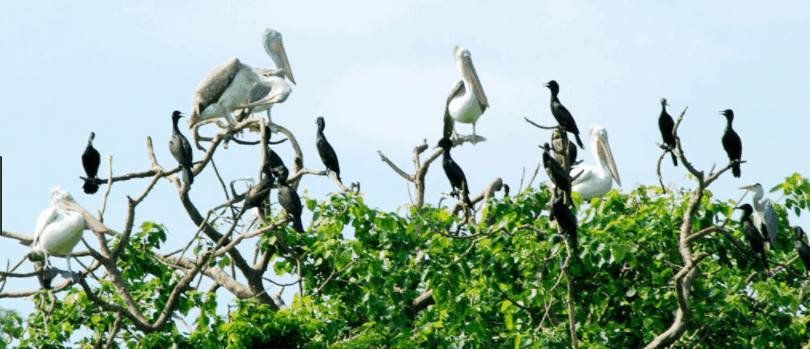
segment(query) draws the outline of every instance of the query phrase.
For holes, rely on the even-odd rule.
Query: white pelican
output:
[[[473,144],[476,144],[475,123],[488,107],[488,102],[475,69],[473,65],[469,51],[460,46],[456,45],[454,49],[454,57],[463,78],[455,82],[448,97],[447,107],[447,111],[452,118],[457,122],[472,124],[473,130]]]
[[[204,79],[197,88],[194,94],[191,113],[189,117],[189,127],[193,126],[199,122],[210,118],[223,117],[231,124],[235,123],[230,114],[247,101],[253,88],[261,79],[254,69],[247,65],[242,63],[237,58],[233,58],[214,68]]]
[[[584,164],[573,167],[571,171],[571,177],[579,176],[572,184],[572,190],[581,194],[586,200],[603,195],[612,189],[612,180],[615,180],[620,187],[621,185],[620,179],[609,144],[607,131],[599,125],[592,125],[590,128],[590,135],[591,151],[598,165],[588,165]]]
[[[763,199],[764,191],[762,187],[759,183],[757,183],[739,188],[754,192],[754,196],[752,201],[755,211],[753,221],[755,225],[769,241],[772,249],[775,249],[778,230],[778,226],[777,217],[772,203],[770,199]]]
[[[32,252],[45,255],[45,267],[50,267],[48,259],[48,255],[59,254],[64,254],[67,258],[67,269],[72,274],[70,263],[71,254],[73,249],[82,237],[82,231],[87,228],[85,220],[81,214],[69,208],[62,207],[61,204],[73,201],[72,195],[58,187],[51,190],[50,199],[50,206],[41,213],[36,224],[34,238],[31,248]]]
[[[283,103],[292,91],[290,85],[284,80],[285,75],[294,85],[295,83],[293,76],[283,44],[281,34],[273,29],[266,29],[263,38],[263,45],[266,52],[273,62],[275,66],[276,70],[255,69],[261,80],[251,91],[248,108],[243,110],[242,117],[255,112],[267,111],[268,119],[270,119],[270,109],[274,103]]]

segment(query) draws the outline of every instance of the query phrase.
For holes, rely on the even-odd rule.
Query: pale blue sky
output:
[[[175,108],[189,114],[193,90],[212,68],[235,56],[251,66],[272,67],[261,45],[262,32],[269,27],[281,32],[297,85],[287,101],[273,108],[274,121],[294,131],[303,148],[307,168],[322,169],[314,144],[316,116],[326,117],[326,135],[339,155],[344,181],[361,181],[367,204],[391,211],[408,201],[405,181],[381,162],[375,151],[380,150],[407,171],[412,172],[412,148],[426,138],[433,147],[440,136],[444,103],[452,83],[461,77],[451,55],[454,44],[468,48],[491,106],[480,119],[476,131],[490,140],[454,149],[453,156],[465,171],[474,193],[498,176],[516,189],[524,166],[528,177],[541,158],[537,144],[547,141],[550,135],[523,122],[523,115],[544,124],[553,124],[545,82],[554,78],[561,86],[560,99],[574,115],[588,148],[587,130],[592,123],[606,127],[625,191],[638,183],[656,185],[659,99],[666,96],[675,117],[686,105],[690,107],[680,131],[688,158],[701,170],[728,163],[720,141],[726,121],[717,111],[732,107],[736,113],[735,128],[743,140],[743,178],[724,177],[710,188],[721,198],[738,200],[741,186],[760,181],[767,190],[795,171],[810,176],[806,133],[810,128],[804,101],[810,96],[807,41],[810,36],[810,4],[800,1],[760,1],[608,2],[533,1],[512,3],[343,1],[322,3],[245,1],[241,3],[187,1],[168,5],[156,1],[138,5],[98,1],[93,4],[12,2],[4,4],[0,17],[0,93],[4,105],[0,153],[3,157],[3,230],[32,235],[36,218],[47,205],[50,187],[60,186],[92,213],[100,207],[101,196],[82,193],[80,157],[90,131],[96,131],[95,145],[104,158],[112,153],[114,175],[149,169],[144,139],[151,135],[159,162],[166,168],[177,166],[166,145],[171,133],[170,114]],[[195,229],[181,208],[174,186],[162,180],[136,213],[136,224],[148,219],[169,225],[168,250],[186,242]],[[226,179],[257,175],[259,148],[234,146],[217,152],[216,162]],[[113,185],[104,222],[121,230],[127,195],[138,196],[148,179]],[[202,211],[225,200],[210,167],[196,179],[190,195]],[[439,166],[428,173],[427,201],[435,204],[449,185]],[[327,178],[307,176],[301,184],[311,197],[321,199],[337,188]],[[663,177],[679,185],[694,185],[683,180],[685,170],[664,160]],[[0,246],[0,257],[16,262],[28,248],[5,241]],[[2,299],[0,307],[31,312],[31,300]],[[4,291],[31,289],[38,285],[32,280],[8,285]],[[289,146],[275,147],[287,163],[292,162]],[[581,153],[587,163],[594,163],[589,149]],[[457,125],[460,133],[470,133],[469,125]],[[810,226],[807,216],[797,222]],[[105,161],[100,176],[107,177]]]

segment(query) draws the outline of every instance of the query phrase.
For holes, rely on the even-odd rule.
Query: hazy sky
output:
[[[680,130],[687,157],[700,169],[724,166],[728,160],[720,141],[726,121],[717,111],[732,108],[736,115],[734,126],[743,141],[742,179],[726,175],[710,187],[718,198],[737,200],[743,192],[736,188],[759,181],[767,190],[796,171],[810,177],[806,132],[810,127],[804,103],[810,96],[809,71],[810,4],[800,1],[753,1],[607,2],[535,1],[510,3],[446,1],[346,1],[321,3],[244,1],[239,4],[220,2],[150,2],[143,4],[55,2],[43,5],[20,1],[5,3],[0,14],[0,94],[3,102],[0,150],[3,159],[2,230],[32,235],[38,214],[47,207],[50,188],[60,186],[92,213],[99,209],[102,195],[84,195],[78,176],[84,175],[80,159],[90,131],[96,132],[95,145],[104,158],[99,177],[107,177],[106,155],[113,155],[114,176],[150,168],[144,139],[151,135],[159,163],[167,169],[177,166],[168,149],[173,109],[189,114],[194,90],[211,69],[234,56],[252,66],[273,68],[261,45],[264,28],[280,30],[297,84],[286,102],[273,107],[273,120],[294,132],[303,148],[306,167],[323,169],[315,147],[315,117],[325,116],[327,137],[338,153],[344,182],[361,181],[366,203],[389,211],[409,202],[405,181],[378,159],[378,149],[408,172],[413,172],[412,149],[426,138],[433,147],[441,135],[443,108],[450,86],[461,77],[451,54],[456,43],[469,49],[490,105],[477,124],[477,132],[489,141],[453,149],[454,158],[464,170],[474,194],[498,176],[517,190],[523,166],[529,176],[542,157],[537,145],[547,141],[550,134],[526,124],[524,116],[550,126],[549,92],[543,85],[553,78],[561,84],[560,100],[573,113],[588,151],[580,151],[586,163],[594,164],[586,130],[595,123],[608,129],[611,145],[625,191],[637,184],[656,185],[655,162],[662,151],[654,144],[661,141],[657,125],[661,96],[669,100],[673,117],[690,106]],[[168,225],[167,251],[185,243],[194,231],[171,183],[161,180],[136,213],[136,225],[148,219]],[[258,174],[259,148],[233,145],[214,156],[225,180]],[[148,178],[113,185],[104,222],[114,229],[122,230],[127,195],[137,197],[149,182]],[[190,195],[202,212],[225,199],[210,165],[195,181]],[[300,188],[303,195],[321,199],[338,189],[325,177],[306,176]],[[438,165],[428,173],[427,202],[435,204],[450,185]],[[2,263],[18,261],[29,249],[5,239],[0,245]],[[666,158],[662,169],[665,180],[691,187],[683,167],[674,168]],[[0,306],[29,313],[34,309],[30,300],[1,299]],[[4,292],[39,287],[32,279],[7,285]],[[287,144],[275,148],[289,165],[293,154]],[[470,125],[458,124],[459,133],[471,133]],[[65,260],[53,257],[54,265],[63,266]],[[795,221],[810,226],[807,216]],[[183,120],[182,132],[191,138]]]

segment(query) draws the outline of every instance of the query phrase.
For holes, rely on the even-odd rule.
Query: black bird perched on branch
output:
[[[732,164],[732,173],[735,178],[739,178],[741,175],[740,163],[742,150],[742,146],[740,138],[737,133],[733,130],[732,125],[734,114],[731,109],[727,109],[719,113],[723,114],[727,120],[727,125],[722,140],[723,146]]]
[[[564,197],[561,196],[556,198],[551,207],[549,213],[549,221],[556,221],[561,230],[569,239],[574,255],[578,257],[577,224],[577,220],[575,215],[571,211],[564,201]]]
[[[300,197],[294,189],[287,184],[288,172],[286,168],[281,167],[274,170],[277,174],[277,184],[278,192],[277,196],[280,204],[288,214],[292,216],[293,220],[293,228],[300,233],[306,233],[301,220],[303,208]]]
[[[333,171],[340,182],[342,183],[340,176],[340,170],[337,156],[334,150],[327,140],[323,133],[325,126],[324,117],[320,116],[316,119],[317,127],[318,127],[316,139],[316,145],[320,156],[323,163],[326,167],[326,171]]]
[[[172,135],[169,144],[170,151],[174,158],[178,161],[183,173],[183,181],[190,186],[193,182],[192,163],[193,154],[189,143],[185,137],[180,132],[177,125],[180,118],[184,116],[178,111],[174,111],[172,114],[173,128]]]
[[[566,132],[560,132],[560,130],[555,130],[552,135],[552,141],[551,145],[553,150],[552,154],[555,160],[565,169],[570,171],[571,167],[582,162],[582,160],[576,161],[578,153],[576,146],[569,141]],[[568,163],[565,163],[567,159]]]
[[[664,142],[667,148],[671,155],[674,166],[678,167],[677,159],[675,155],[674,151],[676,144],[673,132],[674,124],[673,118],[670,116],[666,110],[666,107],[669,106],[665,98],[661,98],[662,110],[658,122],[660,131]]]
[[[95,194],[99,188],[97,175],[100,163],[100,153],[94,148],[92,143],[96,134],[92,131],[89,137],[87,146],[82,156],[82,164],[88,178],[79,177],[85,181],[83,188],[84,192],[88,194]]]
[[[287,140],[286,138],[280,141],[271,142],[271,132],[269,127],[265,126],[266,144],[267,144],[266,151],[266,162],[262,170],[263,174],[266,176],[273,176],[274,169],[281,167],[288,171],[282,160],[277,153],[270,148],[271,143],[273,145],[282,143]],[[279,170],[275,170],[276,172]]]
[[[797,251],[805,266],[807,271],[810,271],[810,247],[806,242],[806,236],[802,228],[797,225],[794,229],[795,239],[794,243],[794,247]]]
[[[558,98],[559,86],[555,80],[550,80],[545,86],[551,90],[551,112],[561,128],[566,131],[574,134],[578,145],[584,150],[584,146],[579,136],[579,131],[574,119],[571,114],[561,103]]]
[[[749,204],[744,204],[735,208],[743,211],[743,214],[741,218],[742,230],[752,250],[756,253],[760,254],[762,259],[763,265],[766,270],[768,269],[768,265],[764,248],[765,240],[758,229],[753,222],[751,218],[753,211],[753,207]]]
[[[541,147],[544,149],[543,156],[543,163],[545,170],[557,189],[564,191],[564,202],[567,204],[571,203],[571,186],[568,175],[562,167],[550,154],[550,147],[548,143],[546,143]]]
[[[448,138],[442,138],[440,140],[435,148],[443,148],[443,156],[442,165],[445,173],[450,183],[453,190],[454,197],[459,198],[458,194],[460,194],[462,198],[469,208],[473,206],[469,198],[469,190],[467,181],[463,171],[457,163],[452,158],[450,154],[450,150],[453,146],[453,142]]]

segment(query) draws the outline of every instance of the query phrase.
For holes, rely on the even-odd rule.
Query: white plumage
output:
[[[46,208],[40,215],[36,224],[34,238],[31,248],[34,253],[44,254],[45,258],[45,265],[49,267],[48,256],[53,254],[66,255],[68,271],[72,272],[70,266],[70,262],[71,254],[73,249],[81,239],[83,230],[88,228],[81,214],[75,211],[60,207],[62,203],[73,200],[72,196],[67,192],[57,187],[51,190],[50,199],[50,207]]]
[[[572,182],[572,191],[578,192],[586,200],[603,195],[612,189],[612,180],[615,180],[620,187],[621,183],[609,144],[607,131],[599,125],[592,125],[590,128],[590,142],[592,153],[597,165],[589,165],[583,164],[576,166],[571,169],[571,177],[579,175],[577,179]]]
[[[453,120],[457,122],[472,124],[473,130],[473,137],[474,143],[476,138],[475,125],[478,120],[488,106],[488,102],[475,69],[473,65],[469,51],[460,46],[455,46],[454,51],[454,57],[463,78],[455,82],[449,95],[447,107],[449,113]]]
[[[759,182],[751,185],[742,187],[739,189],[745,189],[754,192],[754,196],[752,201],[755,211],[753,217],[753,221],[756,227],[763,233],[767,233],[766,237],[771,245],[771,249],[775,249],[778,230],[778,226],[777,217],[772,203],[770,199],[763,199],[764,191]]]

